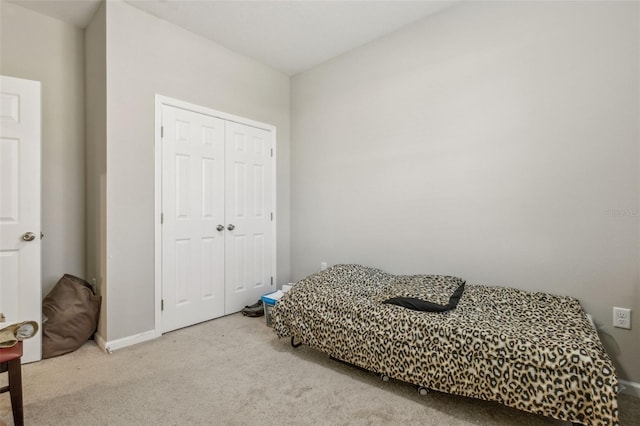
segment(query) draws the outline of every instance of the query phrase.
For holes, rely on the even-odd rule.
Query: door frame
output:
[[[277,134],[275,126],[211,109],[173,98],[156,94],[155,99],[155,112],[154,173],[154,275],[155,337],[162,336],[162,311],[161,307],[162,293],[162,228],[161,224],[162,200],[162,107],[166,105],[210,116],[269,131],[273,134],[273,158],[274,164],[272,180],[273,194],[274,218],[272,222],[273,232],[273,242],[272,249],[274,254],[272,264],[273,277],[277,277],[277,225],[277,188],[276,184],[277,168]]]

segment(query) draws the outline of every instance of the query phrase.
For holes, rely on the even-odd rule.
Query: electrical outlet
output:
[[[321,262],[320,269],[322,271],[326,269],[327,269],[327,263],[325,262]]]
[[[620,328],[631,329],[631,309],[626,308],[613,307],[613,326]]]

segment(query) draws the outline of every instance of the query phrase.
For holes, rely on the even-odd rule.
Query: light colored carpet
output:
[[[159,339],[105,354],[90,341],[76,352],[23,366],[25,421],[27,425],[350,425],[562,425],[569,424],[529,414],[492,403],[434,392],[421,397],[413,386],[395,381],[382,382],[376,375],[330,360],[326,355],[304,346],[294,350],[287,339],[278,340],[262,318],[250,318],[236,314],[163,335]],[[621,394],[621,422],[623,426],[640,424],[640,400]],[[0,424],[13,425],[8,394],[0,396]],[[2,374],[0,385],[6,383],[6,374]]]

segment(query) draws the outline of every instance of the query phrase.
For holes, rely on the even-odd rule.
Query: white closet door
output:
[[[166,332],[221,316],[225,314],[224,291],[224,230],[216,230],[217,225],[224,225],[224,121],[214,117],[164,105],[162,109],[163,134],[162,143],[162,210],[163,214],[162,237],[162,296],[163,300],[162,331]]]
[[[30,320],[37,321],[40,325],[41,313],[41,265],[40,218],[41,214],[40,193],[41,161],[40,157],[41,143],[40,82],[9,77],[1,76],[0,83],[0,312],[4,314],[6,322],[0,323],[0,328],[15,322]],[[41,331],[35,336],[25,341],[22,362],[36,361],[41,359]]]
[[[260,296],[276,288],[273,282],[274,230],[272,219],[273,205],[273,160],[272,156],[273,136],[269,131],[233,122],[225,122],[226,155],[225,215],[227,226],[225,245],[226,258],[225,279],[226,283],[225,310],[227,314],[239,311],[246,305],[258,301]]]

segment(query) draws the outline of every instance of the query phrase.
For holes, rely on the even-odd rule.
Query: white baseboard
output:
[[[624,380],[619,380],[620,384],[620,393],[622,393],[633,396],[635,397],[640,398],[640,383],[633,382]]]
[[[105,352],[110,353],[116,350],[133,345],[139,343],[140,343],[160,337],[159,336],[154,329],[146,332],[130,336],[123,338],[110,341],[106,341],[99,333],[95,333],[94,339],[99,347]]]
[[[95,332],[94,335],[94,340],[98,346],[100,348],[104,351],[106,352],[106,343],[104,339],[99,333],[100,332]]]

